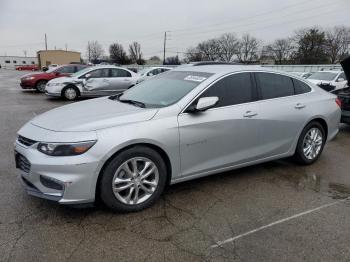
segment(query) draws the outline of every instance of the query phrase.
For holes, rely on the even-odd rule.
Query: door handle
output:
[[[301,103],[297,103],[295,106],[296,109],[302,109],[306,107],[307,106]]]
[[[251,111],[247,111],[243,116],[243,117],[250,118],[258,115],[258,113]]]

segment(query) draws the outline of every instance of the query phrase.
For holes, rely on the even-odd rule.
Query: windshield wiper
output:
[[[143,108],[144,108],[147,106],[143,103],[138,101],[126,99],[119,99],[117,100],[123,103],[127,103]]]

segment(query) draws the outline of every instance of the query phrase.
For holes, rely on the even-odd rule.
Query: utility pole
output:
[[[47,50],[47,37],[45,32],[45,50]]]
[[[165,32],[164,35],[164,43],[163,58],[163,65],[165,65],[165,61],[166,57],[165,58],[166,54],[166,44],[167,36],[167,32]]]
[[[171,32],[169,31],[165,31],[164,34],[164,43],[163,58],[163,65],[165,64],[166,56],[166,46],[167,40],[172,40],[168,38],[167,33]]]
[[[67,52],[67,47],[68,47],[66,43],[65,45],[65,49]]]

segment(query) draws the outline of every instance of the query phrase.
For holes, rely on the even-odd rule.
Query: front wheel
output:
[[[63,94],[64,98],[70,101],[72,101],[76,99],[77,99],[78,95],[78,92],[76,88],[74,87],[68,87],[64,89]]]
[[[36,89],[37,91],[42,93],[45,92],[45,89],[47,81],[43,80],[39,80],[41,81],[38,81],[36,85]]]
[[[301,164],[308,165],[314,163],[320,156],[323,150],[326,140],[325,132],[323,126],[318,122],[310,122],[303,130],[299,138],[296,151],[294,157],[297,162]]]
[[[100,196],[105,205],[115,211],[122,212],[134,212],[142,210],[151,206],[159,198],[165,187],[167,174],[166,166],[161,156],[154,150],[150,148],[142,146],[137,146],[128,149],[120,153],[111,160],[104,169],[99,185]]]

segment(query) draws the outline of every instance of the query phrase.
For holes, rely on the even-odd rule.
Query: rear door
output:
[[[109,78],[111,85],[110,83],[109,91],[114,92],[121,92],[127,89],[131,86],[133,85],[133,81],[132,74],[128,71],[123,69],[117,68],[113,68],[111,69],[110,70],[110,74]]]
[[[195,113],[182,113],[178,116],[180,139],[180,149],[182,173],[185,176],[223,168],[250,161],[255,160],[257,155],[256,146],[258,142],[257,134],[260,128],[259,123],[256,119],[258,112],[258,105],[255,101],[257,97],[255,86],[253,85],[251,73],[239,73],[227,76],[216,82],[200,95],[192,104],[196,104],[199,98],[215,96],[219,97],[219,102],[215,107],[203,112]]]
[[[294,80],[290,77],[274,73],[258,72],[254,73],[259,93],[259,113],[258,117],[259,123],[259,150],[261,153],[260,158],[270,157],[286,153],[288,152],[303,126],[307,118],[307,103],[303,94],[312,90],[306,84],[298,80]]]

